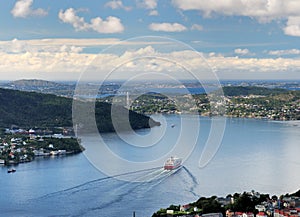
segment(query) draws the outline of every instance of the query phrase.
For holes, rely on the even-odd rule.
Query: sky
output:
[[[1,80],[35,79],[56,80],[98,80],[110,78],[115,79],[125,79],[138,78],[143,79],[156,77],[161,79],[165,76],[182,79],[192,77],[199,79],[241,80],[255,79],[253,80],[269,79],[300,80],[300,0],[155,0],[100,0],[61,0],[57,1],[45,0],[11,0],[9,1],[0,1],[0,69]]]

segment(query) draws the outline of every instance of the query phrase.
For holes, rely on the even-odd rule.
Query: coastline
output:
[[[222,216],[231,217],[280,217],[295,217],[300,216],[300,190],[295,191],[295,193],[286,193],[278,196],[267,193],[261,193],[251,190],[253,191],[240,193],[235,192],[222,197],[218,196],[205,197],[201,197],[196,201],[185,204],[176,205],[172,204],[167,208],[161,208],[152,215],[152,217],[172,216],[197,217],[203,216],[216,217],[224,217]]]

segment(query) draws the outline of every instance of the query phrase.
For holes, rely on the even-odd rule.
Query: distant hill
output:
[[[75,88],[75,84],[71,84],[58,82],[49,81],[36,79],[24,79],[20,80],[12,81],[10,82],[1,84],[0,88],[10,89],[15,90],[19,90],[23,91],[44,93],[53,94],[61,96],[65,96],[72,97]]]
[[[62,84],[50,81],[35,79],[21,79],[23,80],[18,80],[10,82],[9,84],[12,85],[19,86],[19,87],[23,86],[23,87],[27,86],[36,87],[53,87],[62,86]]]
[[[263,95],[265,96],[274,95],[282,93],[288,92],[288,90],[276,88],[269,88],[254,86],[227,86],[223,87],[224,96],[239,96],[258,95]]]
[[[0,87],[0,127],[8,127],[12,125],[16,125],[22,127],[48,127],[73,126],[72,119],[72,99],[49,94],[44,94],[32,92],[26,92],[14,90],[2,89]],[[95,108],[97,125],[100,132],[109,132],[114,131],[110,115],[111,113],[111,105],[103,102],[97,102]],[[158,123],[148,117],[147,116],[130,111],[129,113],[131,126],[135,129],[147,128],[153,125],[158,125]],[[118,109],[120,117],[128,112],[125,108],[119,107]]]

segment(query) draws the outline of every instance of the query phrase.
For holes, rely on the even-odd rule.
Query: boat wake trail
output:
[[[193,197],[195,196],[194,190],[198,184],[196,179],[188,169],[183,166],[173,170],[166,170],[161,167],[154,168],[125,173],[110,177],[105,177],[90,181],[74,187],[44,195],[41,197],[33,199],[29,202],[32,207],[38,206],[42,208],[44,204],[48,205],[50,203],[60,211],[60,215],[64,215],[67,212],[71,212],[73,216],[98,216],[96,215],[107,211],[116,213],[116,215],[123,212],[124,204],[133,209],[136,205],[136,203],[141,204],[154,203],[149,196],[155,194],[157,198],[162,197],[162,194],[170,194],[176,197],[182,198],[182,191],[190,192]],[[83,208],[82,203],[86,206]]]
[[[199,197],[201,196],[196,193],[195,192],[196,187],[197,189],[198,183],[197,178],[192,174],[193,173],[189,171],[188,168],[187,169],[184,165],[183,168],[185,170],[192,180],[193,184],[190,189],[190,194],[191,192],[194,196]]]
[[[160,171],[161,171],[161,167],[156,167],[154,168],[139,170],[131,172],[124,173],[112,176],[109,176],[101,178],[86,182],[82,184],[69,188],[55,192],[50,193],[34,199],[41,199],[58,195],[65,193],[69,193],[74,194],[78,192],[81,192],[90,189],[92,185],[96,185],[99,183],[113,179],[115,179],[119,177],[126,176],[136,175],[140,173],[144,173],[148,174],[147,177],[141,177],[141,181],[137,180],[137,181],[142,182],[142,178],[146,181],[149,175],[149,178],[156,173]],[[154,169],[154,173],[153,171]]]

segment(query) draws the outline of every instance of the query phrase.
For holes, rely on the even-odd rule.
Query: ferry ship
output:
[[[171,156],[173,157],[168,158],[164,165],[164,169],[167,170],[173,170],[181,166],[182,160],[183,159],[175,157]]]

